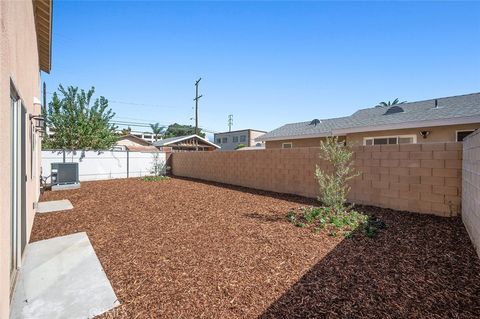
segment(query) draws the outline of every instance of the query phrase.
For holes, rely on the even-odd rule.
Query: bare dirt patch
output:
[[[285,218],[288,211],[307,205],[315,205],[315,201],[303,198],[175,178],[166,181],[150,182],[134,179],[84,183],[78,190],[45,193],[42,200],[69,199],[75,208],[67,213],[54,213],[36,216],[31,241],[86,231],[122,305],[102,317],[130,318],[394,318],[478,318],[480,314],[480,263],[460,220],[386,210],[370,207],[357,207],[361,212],[377,214],[389,225],[374,240],[357,233],[350,240],[295,227]]]

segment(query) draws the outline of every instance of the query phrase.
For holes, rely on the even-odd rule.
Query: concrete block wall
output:
[[[455,216],[460,213],[461,191],[462,143],[430,143],[428,144],[416,144],[373,146],[360,146],[354,147],[355,167],[362,172],[361,176],[353,181],[350,196],[350,200],[355,203],[372,205],[407,211],[425,213],[431,213],[442,216]]]
[[[462,182],[462,219],[465,226],[476,249],[479,256],[480,256],[480,131],[476,131],[470,135],[464,140]]]
[[[349,198],[351,202],[409,211],[447,216],[454,216],[460,213],[462,150],[462,143],[431,143],[421,144],[372,146],[357,146],[353,148],[355,168],[362,173],[351,182],[352,189]],[[224,183],[277,192],[295,194],[315,198],[318,194],[318,186],[314,176],[316,165],[328,170],[328,163],[319,159],[319,148],[272,149],[238,152],[188,152],[172,154],[172,171],[174,175]]]

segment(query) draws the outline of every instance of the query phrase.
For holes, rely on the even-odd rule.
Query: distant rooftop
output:
[[[167,138],[159,140],[158,140],[152,143],[155,147],[170,146],[168,145],[172,144],[195,137],[201,140],[207,144],[212,146],[216,148],[220,148],[221,147],[213,143],[202,137],[195,134],[191,135],[182,136]]]
[[[258,141],[277,140],[288,138],[300,138],[319,137],[333,135],[343,135],[348,133],[381,130],[409,128],[423,126],[438,126],[460,124],[475,123],[480,122],[480,93],[468,94],[400,104],[394,106],[376,107],[361,109],[349,116],[329,119],[312,119],[305,122],[293,123],[284,125],[257,138]]]
[[[213,133],[216,134],[226,134],[242,132],[247,131],[251,131],[263,133],[267,133],[267,131],[260,130],[254,129],[241,129],[243,130],[238,130],[228,131]]]

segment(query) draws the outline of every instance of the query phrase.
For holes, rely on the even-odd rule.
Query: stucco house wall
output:
[[[40,98],[40,85],[39,62],[33,5],[31,1],[0,1],[0,56],[1,60],[0,73],[0,121],[2,128],[0,139],[0,200],[0,318],[8,318],[9,314],[10,288],[11,284],[10,275],[10,266],[11,236],[10,227],[11,223],[12,187],[11,183],[12,159],[12,111],[10,103],[10,90],[12,82],[27,110],[26,121],[27,130],[26,135],[26,214],[27,242],[28,242],[35,212],[34,203],[38,201],[39,191],[40,157],[41,142],[39,134],[35,134],[36,144],[36,151],[34,155],[35,175],[31,176],[30,126],[29,114],[40,114],[40,105],[34,106],[34,98]]]
[[[368,137],[406,135],[415,135],[417,138],[417,143],[453,142],[456,142],[456,131],[469,130],[474,130],[480,128],[480,122],[475,124],[470,124],[446,126],[426,127],[392,130],[347,134],[347,143],[354,145],[363,145],[363,138]],[[431,133],[424,139],[420,134],[420,131],[428,131]]]
[[[282,148],[282,144],[287,143],[292,143],[292,148],[305,147],[319,147],[320,143],[320,141],[326,139],[320,137],[318,138],[294,139],[266,141],[265,145],[267,149],[278,148]],[[340,135],[339,140],[340,142],[345,141],[345,137]]]
[[[250,130],[249,140],[249,144],[246,146],[255,146],[260,143],[262,145],[264,145],[264,142],[262,141],[256,141],[256,137],[257,138],[265,134],[265,132],[261,131]]]
[[[394,136],[401,135],[416,135],[418,144],[444,142],[456,142],[456,132],[466,130],[475,130],[480,128],[480,123],[475,124],[470,124],[446,126],[428,127],[414,128],[394,130],[373,131],[357,133],[347,134],[346,137],[339,137],[340,141],[346,140],[347,144],[354,146],[363,145],[363,139],[367,137]],[[292,143],[292,148],[301,147],[318,147],[322,138],[291,139],[266,141],[266,149],[277,148],[282,148],[282,143]],[[425,130],[431,133],[424,139],[420,134],[420,132]]]
[[[221,151],[226,151],[235,150],[238,145],[243,144],[248,147],[250,146],[254,146],[258,143],[264,144],[262,142],[258,142],[254,140],[260,136],[265,134],[267,132],[250,129],[243,130],[239,130],[228,132],[214,133],[214,141],[217,145],[221,146]],[[241,135],[245,137],[245,141],[241,141],[240,139]],[[238,141],[234,142],[233,140],[234,137],[238,137]],[[225,137],[227,139],[226,143],[222,142]]]

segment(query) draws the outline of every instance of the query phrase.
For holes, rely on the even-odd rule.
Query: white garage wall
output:
[[[157,153],[142,152],[137,152],[129,151],[127,160],[127,151],[103,151],[99,152],[95,151],[65,151],[65,162],[79,162],[79,177],[80,181],[104,180],[109,179],[133,177],[138,177],[150,175],[154,161],[154,156],[157,154],[160,162],[165,163],[166,158],[165,153],[161,152]],[[63,151],[51,150],[42,150],[42,176],[47,177],[51,176],[51,163],[59,162],[63,162]],[[48,177],[47,181],[50,182]]]

